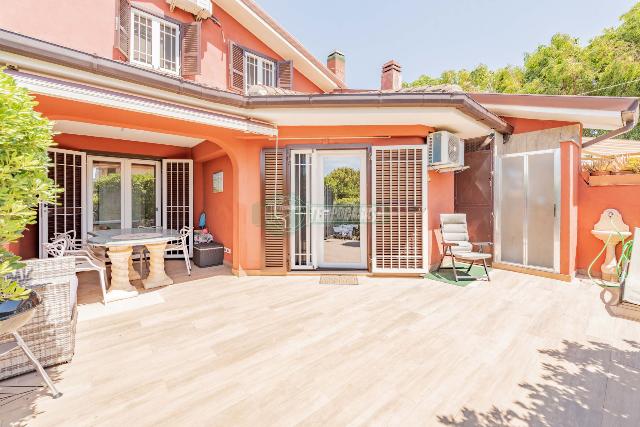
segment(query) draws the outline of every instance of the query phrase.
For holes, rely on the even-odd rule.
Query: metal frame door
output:
[[[500,196],[496,203],[495,238],[495,257],[498,262],[558,273],[560,269],[560,232],[561,210],[561,174],[560,149],[552,149],[504,155],[496,162],[496,174],[499,178],[496,182],[496,194]],[[542,154],[553,154],[553,198],[554,202],[552,207],[554,220],[552,225],[553,229],[553,267],[531,265],[529,261],[529,232],[535,232],[530,230],[529,211],[531,195],[531,179],[536,179],[530,175],[531,157]],[[522,215],[518,216],[515,205],[504,206],[504,200],[506,196],[505,181],[504,183],[506,169],[504,163],[504,159],[522,159],[522,209]],[[503,240],[508,232],[505,227],[506,215],[511,215],[514,221],[522,224],[522,263],[505,260]]]
[[[126,215],[125,196],[125,183],[126,179],[125,162],[126,159],[117,157],[97,156],[89,155],[87,158],[87,171],[86,175],[87,179],[87,192],[86,198],[89,215],[88,213],[86,220],[88,230],[93,230],[93,224],[94,220],[93,215],[94,210],[93,201],[94,180],[93,177],[93,165],[95,161],[103,161],[120,164],[120,180],[120,228],[126,228],[126,224],[125,219]]]
[[[161,191],[161,165],[159,161],[105,156],[88,156],[87,179],[88,186],[87,195],[87,204],[90,214],[86,221],[87,229],[93,229],[93,188],[94,184],[92,175],[93,165],[94,161],[105,161],[120,164],[121,172],[121,215],[120,220],[121,228],[132,228],[132,213],[131,209],[132,205],[132,177],[131,168],[132,164],[136,164],[151,165],[155,167],[156,208],[156,225],[159,226],[162,224],[161,206],[162,202]]]
[[[367,206],[367,152],[363,150],[316,150],[313,155],[313,162],[316,166],[312,174],[312,195],[313,239],[314,262],[317,268],[358,269],[367,269],[367,255],[368,239],[365,207]],[[325,261],[324,254],[325,207],[325,194],[323,170],[324,159],[330,157],[356,157],[360,157],[360,261],[356,263],[333,263]]]

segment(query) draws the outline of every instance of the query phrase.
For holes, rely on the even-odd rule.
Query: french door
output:
[[[495,256],[498,261],[506,263],[525,266],[559,273],[560,232],[560,149],[505,155],[498,161],[499,173],[499,199],[498,203]]]
[[[87,230],[121,229],[144,226],[145,227],[161,226],[161,175],[160,162],[151,160],[133,159],[111,157],[87,156],[87,187],[89,215],[87,215]]]
[[[290,219],[291,265],[292,269],[330,268],[335,269],[367,269],[367,251],[366,196],[367,195],[366,150],[292,150],[291,155],[290,185],[291,189],[291,214]]]

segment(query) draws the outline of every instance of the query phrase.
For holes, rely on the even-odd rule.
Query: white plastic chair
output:
[[[185,226],[180,230],[180,236],[178,240],[171,242],[166,246],[165,251],[182,251],[184,257],[185,263],[187,269],[188,275],[191,275],[191,266],[189,256],[189,250],[188,239],[191,238],[193,231],[193,227]]]
[[[50,243],[44,243],[43,247],[46,253],[53,257],[74,256],[76,261],[75,272],[90,271],[96,271],[99,275],[104,304],[106,305],[107,299],[107,290],[106,267],[104,262],[93,255],[93,253],[85,249],[68,249],[70,240],[73,239],[71,232],[63,233]]]

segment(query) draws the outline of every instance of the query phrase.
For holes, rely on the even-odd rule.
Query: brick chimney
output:
[[[330,54],[327,59],[327,66],[334,74],[339,79],[344,82],[345,80],[345,57],[343,53],[337,50],[336,50]]]
[[[381,90],[398,90],[402,88],[402,67],[398,63],[392,60],[383,65],[382,69],[381,84]]]

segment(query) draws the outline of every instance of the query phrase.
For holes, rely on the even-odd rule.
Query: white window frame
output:
[[[244,79],[245,91],[248,92],[249,87],[248,83],[248,79],[249,75],[248,71],[247,59],[250,58],[255,59],[258,67],[257,74],[257,82],[254,84],[261,85],[265,85],[264,80],[264,64],[271,64],[272,68],[271,73],[272,84],[267,86],[273,87],[277,87],[276,78],[276,71],[277,63],[274,61],[260,56],[252,53],[245,50],[244,55],[244,64],[245,74]]]
[[[132,8],[130,20],[131,24],[130,33],[130,48],[129,57],[131,63],[142,67],[149,68],[163,72],[176,75],[180,75],[180,60],[181,56],[180,47],[180,30],[179,26],[173,23],[137,9]],[[137,15],[151,20],[152,28],[151,38],[152,50],[151,54],[152,60],[152,65],[134,59],[135,17]],[[175,48],[176,56],[176,71],[160,67],[160,49],[161,23],[176,30]]]

